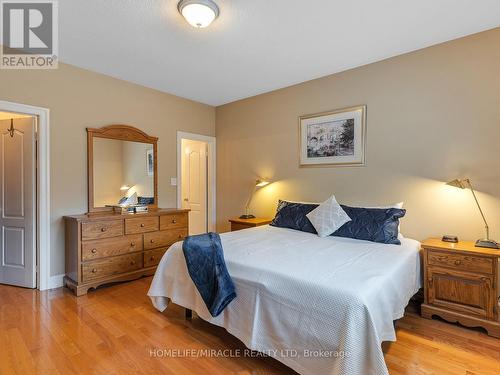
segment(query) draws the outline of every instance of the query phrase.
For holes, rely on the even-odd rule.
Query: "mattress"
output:
[[[204,320],[224,328],[239,339],[249,348],[271,356],[303,375],[325,375],[388,374],[380,343],[396,339],[393,321],[402,317],[408,301],[421,288],[420,244],[414,240],[402,237],[400,246],[336,237],[321,238],[313,234],[267,226],[220,234],[227,268],[235,284],[237,296],[217,318],[211,316],[188,274],[181,241],[172,245],[161,260],[148,293],[154,306],[160,311],[167,309],[169,301],[193,310]]]

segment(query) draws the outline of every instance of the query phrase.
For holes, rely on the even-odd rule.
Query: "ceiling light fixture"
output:
[[[199,28],[204,28],[208,26],[218,17],[219,13],[219,9],[217,5],[214,1],[210,0],[181,0],[178,4],[178,10],[188,23],[194,27]]]

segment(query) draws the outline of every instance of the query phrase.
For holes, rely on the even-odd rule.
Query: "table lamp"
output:
[[[249,214],[249,207],[252,200],[254,194],[257,189],[268,185],[270,182],[266,180],[257,179],[255,182],[255,185],[247,201],[245,208],[245,214],[240,216],[239,218],[242,219],[248,219],[255,218],[255,216],[251,214]]]
[[[464,179],[456,179],[451,181],[447,183],[447,185],[463,189],[470,188],[471,191],[480,213],[484,222],[486,231],[486,238],[477,240],[475,246],[480,247],[498,249],[500,248],[498,243],[489,237],[489,227],[485,217],[471,183],[470,179],[466,178]]]

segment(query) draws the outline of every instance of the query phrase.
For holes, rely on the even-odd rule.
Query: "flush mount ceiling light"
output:
[[[178,4],[178,10],[188,23],[194,27],[199,28],[204,28],[208,26],[218,17],[219,13],[219,9],[216,3],[211,0],[181,0]]]

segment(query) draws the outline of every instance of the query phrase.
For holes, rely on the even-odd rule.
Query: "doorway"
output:
[[[182,132],[178,132],[177,140],[178,156],[177,186],[178,208],[189,209],[189,234],[191,235],[204,233],[215,230],[215,138],[196,134]]]
[[[62,286],[62,275],[51,276],[50,271],[50,146],[49,142],[50,128],[50,111],[46,108],[0,100],[0,111],[12,113],[19,115],[24,115],[35,119],[36,123],[36,147],[34,150],[34,156],[36,159],[36,165],[35,174],[36,184],[34,205],[35,215],[34,239],[35,243],[35,253],[33,265],[33,270],[36,276],[28,285],[30,287],[36,287],[40,290],[45,290]],[[16,262],[20,263],[24,262],[27,266],[28,259],[12,258],[12,254],[0,253],[0,264],[11,264]],[[21,237],[19,228],[18,232],[12,231],[8,234],[17,234],[17,238]],[[4,236],[0,242],[8,244],[9,240]],[[14,118],[14,130],[19,130]],[[25,210],[28,206],[23,202]],[[0,229],[0,231],[5,233],[5,229]],[[12,205],[8,209],[12,211]],[[4,216],[16,216],[6,214]],[[9,227],[7,222],[4,226]],[[20,264],[13,264],[20,267]],[[10,121],[8,124],[10,130]],[[10,120],[10,116],[6,119]],[[8,135],[10,138],[10,131]]]
[[[35,116],[9,112],[0,112],[0,283],[30,288],[36,288],[36,227],[37,188],[36,167],[36,138],[37,120]]]

